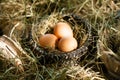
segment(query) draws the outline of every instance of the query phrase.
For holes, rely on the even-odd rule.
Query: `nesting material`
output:
[[[43,63],[47,63],[48,61],[48,63],[69,60],[74,60],[72,59],[76,60],[78,59],[86,53],[88,49],[89,44],[90,45],[92,35],[91,37],[91,26],[83,19],[81,17],[74,14],[65,15],[55,14],[51,14],[51,15],[41,18],[40,22],[36,25],[32,26],[31,30],[30,28],[29,30],[29,34],[25,42],[25,38],[24,40],[23,47],[25,47],[25,45],[29,45],[26,47],[30,48],[35,55],[39,56],[38,58],[39,62]],[[65,51],[59,50],[59,47],[57,47],[54,49],[47,49],[42,47],[39,43],[39,38],[44,35],[49,33],[50,34],[54,34],[54,32],[53,32],[55,25],[59,22],[64,22],[69,24],[73,32],[73,36],[75,40],[76,38],[77,43],[74,48],[70,51]]]
[[[102,33],[105,35],[102,35],[102,39],[98,41],[98,51],[101,59],[104,63],[104,64],[106,67],[109,73],[113,76],[119,79],[120,79],[120,75],[119,77],[120,73],[120,51],[119,47],[120,47],[119,41],[120,41],[119,31],[117,32],[115,32],[111,30],[104,30],[105,33]]]

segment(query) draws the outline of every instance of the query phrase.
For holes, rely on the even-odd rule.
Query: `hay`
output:
[[[98,41],[98,52],[102,61],[103,61],[110,75],[112,75],[114,77],[119,79],[119,74],[120,76],[119,72],[120,74],[120,62],[119,55],[120,57],[119,53],[120,54],[119,46],[120,46],[119,42],[120,38],[119,34],[120,35],[118,30],[115,30],[115,28],[109,28],[111,29],[108,28],[106,29],[104,29],[101,37],[100,36],[100,41]]]
[[[20,43],[21,37],[21,36],[25,32],[20,29],[30,28],[34,26],[40,26],[41,23],[39,23],[41,19],[42,17],[42,19],[50,15],[51,15],[52,12],[62,14],[71,13],[71,12],[83,17],[84,18],[89,21],[96,31],[100,32],[101,27],[108,27],[113,26],[115,27],[114,21],[109,21],[112,20],[113,20],[114,14],[119,8],[120,6],[119,0],[114,1],[112,0],[75,0],[71,1],[55,0],[8,0],[0,0],[0,27],[4,34],[11,37],[15,42],[16,43],[21,47],[21,41]],[[87,69],[79,65],[72,67],[68,65],[69,66],[65,66],[65,64],[60,67],[56,65],[60,65],[58,64],[54,65],[54,67],[49,65],[48,64],[49,67],[44,66],[36,63],[37,60],[35,55],[31,51],[29,48],[24,48],[28,51],[27,54],[29,57],[23,56],[21,57],[22,61],[24,61],[23,65],[25,69],[26,70],[22,73],[17,72],[14,66],[9,63],[10,64],[8,64],[2,60],[0,64],[3,66],[0,66],[2,70],[0,70],[0,79],[4,79],[14,80],[18,79],[25,80],[23,79],[34,80],[47,79],[51,80],[62,79],[70,79],[68,78],[75,79],[80,79],[84,80],[89,79],[87,80],[96,79],[100,80],[105,78],[101,78],[97,72],[93,71],[89,70],[91,71],[86,72]],[[97,58],[96,54],[96,50],[92,53],[90,53],[94,50],[91,49],[97,48],[96,47],[95,43],[94,46],[89,47],[91,48],[89,54],[85,55],[85,57],[82,61],[80,60],[81,65],[86,66],[83,64],[92,64],[89,62],[92,62],[96,64],[97,62],[93,60],[93,58],[95,59]],[[34,40],[37,42],[38,42],[37,37],[37,35],[46,33],[46,30],[50,28],[45,28],[42,33],[31,34],[34,36]],[[81,35],[84,37],[82,42],[80,46],[83,45],[86,39],[87,35]],[[51,19],[49,23],[55,22],[56,24],[57,20],[55,19],[54,18],[52,22]],[[97,33],[93,31],[92,33],[95,35]],[[36,32],[35,28],[31,30]],[[45,26],[52,25],[50,24],[46,24]],[[91,39],[93,40],[92,43],[97,40]],[[63,69],[67,67],[67,71]],[[32,55],[32,60],[30,56]],[[92,57],[92,58],[89,56],[90,54]],[[72,70],[73,70],[73,72],[69,72]],[[20,26],[19,25],[16,25],[20,23]],[[21,26],[23,27],[21,28],[19,28]],[[4,69],[1,67],[5,67]],[[44,22],[47,23],[47,21]],[[19,26],[19,27],[17,27],[15,26]],[[24,37],[21,38],[24,39]],[[63,76],[63,78],[60,77]],[[57,74],[59,75],[54,75]],[[3,65],[2,63],[3,61]],[[64,75],[65,73],[65,77]]]

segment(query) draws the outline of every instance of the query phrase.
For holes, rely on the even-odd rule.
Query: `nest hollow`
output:
[[[85,55],[85,52],[86,54],[88,50],[88,46],[90,45],[92,39],[91,30],[91,26],[87,21],[83,19],[79,16],[74,14],[65,15],[61,15],[63,16],[56,14],[58,15],[55,15],[51,17],[52,16],[46,16],[49,18],[43,18],[41,19],[39,24],[37,26],[33,26],[29,29],[28,34],[28,36],[23,40],[22,41],[23,46],[26,47],[30,48],[31,50],[35,55],[40,63],[43,64],[65,61],[74,60],[78,60],[81,56]],[[49,33],[51,32],[53,28],[52,26],[58,22],[60,21],[63,21],[68,23],[72,26],[71,27],[73,30],[74,37],[77,39],[78,45],[77,49],[74,50],[69,52],[63,52],[57,49],[53,50],[43,48],[39,45],[38,41],[38,37],[43,34]],[[47,22],[48,24],[45,23]],[[42,25],[43,24],[45,25]]]

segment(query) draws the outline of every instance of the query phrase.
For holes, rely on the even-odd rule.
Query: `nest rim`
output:
[[[61,17],[63,18],[63,19],[68,22],[73,22],[71,23],[75,24],[74,21],[70,20],[71,17],[75,19],[73,20],[77,21],[75,22],[80,25],[81,24],[85,25],[82,27],[85,27],[86,30],[87,28],[86,33],[88,34],[87,38],[83,44],[83,45],[74,50],[69,52],[65,52],[58,50],[54,50],[54,52],[49,51],[51,52],[49,54],[43,47],[39,46],[37,42],[35,41],[34,40],[31,33],[32,33],[32,29],[29,30],[30,35],[29,33],[27,40],[29,43],[29,47],[32,51],[33,49],[33,54],[34,52],[36,53],[40,53],[41,56],[37,57],[40,58],[38,59],[43,61],[40,61],[44,63],[45,58],[49,59],[48,58],[52,59],[55,58],[55,62],[57,60],[61,61],[62,59],[69,60],[75,60],[73,59],[77,60],[84,55],[85,55],[85,52],[86,54],[88,50],[88,46],[89,46],[92,39],[91,30],[91,26],[86,20],[75,14],[68,14]]]

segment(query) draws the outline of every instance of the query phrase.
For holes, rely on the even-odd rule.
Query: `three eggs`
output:
[[[73,32],[70,26],[70,25],[65,22],[58,22],[55,26],[54,25],[53,34],[49,33],[45,34],[39,38],[40,47],[41,46],[45,48],[50,48],[54,49],[57,48],[62,51],[64,52],[68,52],[73,50],[77,48],[78,44],[77,41],[73,36]]]

